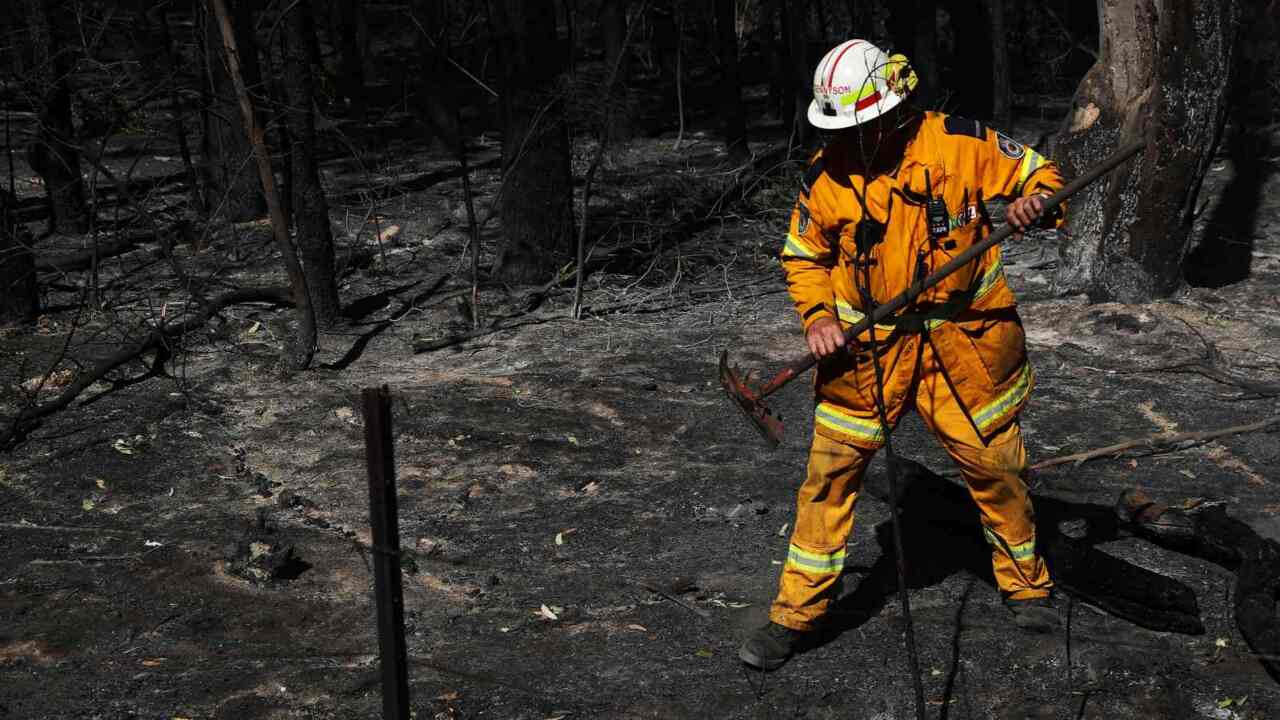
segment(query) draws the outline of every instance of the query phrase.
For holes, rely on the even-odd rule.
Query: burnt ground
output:
[[[0,462],[0,716],[22,718],[369,718],[380,710],[359,389],[385,383],[393,393],[411,688],[417,718],[903,718],[913,716],[899,608],[892,588],[861,581],[885,554],[886,505],[864,497],[850,551],[843,632],[768,676],[743,671],[735,651],[743,631],[761,620],[774,591],[810,431],[807,384],[799,381],[775,397],[790,433],[781,450],[768,452],[723,396],[714,371],[721,348],[748,368],[772,368],[800,348],[800,333],[772,256],[792,200],[794,172],[681,225],[670,208],[728,187],[714,136],[695,135],[677,152],[670,135],[633,141],[611,154],[602,174],[599,218],[630,217],[621,237],[646,239],[649,264],[620,256],[588,282],[588,304],[609,311],[570,323],[563,290],[503,330],[435,352],[413,354],[409,343],[462,330],[456,299],[466,286],[461,190],[445,163],[397,140],[367,175],[337,160],[325,166],[331,193],[351,200],[333,211],[340,246],[375,251],[343,279],[350,318],[323,336],[316,370],[293,375],[279,365],[289,312],[262,305],[234,306],[186,345],[170,376],[113,389],[101,384]],[[912,528],[912,607],[930,718],[1280,718],[1280,688],[1249,653],[1231,618],[1232,577],[1217,566],[1131,539],[1108,544],[1105,551],[1188,584],[1197,594],[1206,634],[1156,633],[1076,604],[1069,638],[1024,636],[1008,624],[979,544],[935,528]],[[1280,179],[1271,177],[1259,218],[1248,279],[1142,306],[1098,305],[1050,294],[1055,253],[1050,237],[1030,237],[1006,256],[1040,383],[1023,421],[1033,462],[1158,432],[1226,428],[1276,414],[1276,403],[1200,375],[1143,370],[1198,358],[1212,342],[1231,371],[1264,383],[1280,373]],[[1257,433],[1044,471],[1034,479],[1040,493],[1103,506],[1138,484],[1162,499],[1217,498],[1260,533],[1280,541],[1280,445],[1273,434]],[[103,267],[114,310],[75,314],[77,274],[64,278],[38,331],[5,337],[6,414],[13,408],[14,386],[41,373],[76,324],[75,352],[88,358],[115,348],[126,328],[180,293],[168,269],[140,252]],[[213,229],[203,252],[179,251],[188,266],[238,282],[278,282],[263,228]],[[948,465],[917,419],[910,416],[895,436],[900,452],[941,471]],[[524,291],[487,286],[481,294],[487,318],[518,311]],[[477,174],[482,215],[497,181],[492,164]],[[1225,160],[1210,172],[1206,194],[1212,199],[1233,172]],[[173,173],[174,163],[149,156],[138,172]],[[363,222],[376,186],[383,188],[378,222]],[[54,237],[41,248],[73,247],[77,239]]]

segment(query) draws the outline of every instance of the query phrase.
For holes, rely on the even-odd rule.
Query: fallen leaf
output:
[[[95,482],[98,488],[105,490],[106,486],[105,480],[101,479],[97,479]]]
[[[726,603],[727,607],[737,609],[745,608],[751,606],[751,603],[734,601]]]
[[[588,495],[593,495],[597,493],[599,488],[599,483],[596,481],[592,481],[580,488],[579,492]]]
[[[558,615],[549,608],[546,604],[542,604],[538,612],[543,617],[552,621],[558,620]]]
[[[141,661],[141,664],[146,667],[156,667],[160,665],[164,662],[164,658],[146,658]]]
[[[252,335],[256,334],[261,327],[261,321],[255,321],[249,328],[244,331],[244,335]]]
[[[460,699],[460,694],[455,691],[448,691],[436,697],[436,699],[448,702],[454,701]]]
[[[144,546],[154,548],[163,547],[163,543],[157,541],[151,540],[144,541]]]
[[[555,544],[559,546],[560,545],[564,545],[565,542],[564,537],[575,532],[577,528],[571,528],[560,532],[556,534],[555,539]]]
[[[113,443],[113,448],[118,452],[125,455],[133,455],[135,451],[124,438],[118,438]]]
[[[579,446],[579,441],[574,435],[570,434],[565,436],[568,442],[576,446]]]
[[[1229,646],[1229,639],[1225,637],[1218,637],[1215,641],[1216,647],[1221,648],[1225,648]]]
[[[1178,471],[1183,475],[1189,478],[1194,479],[1198,476],[1194,473],[1186,469]]]
[[[82,502],[82,510],[87,511],[92,511],[95,506],[94,500],[86,498]]]
[[[784,523],[777,533],[777,536],[781,537],[785,537],[787,531],[789,527],[789,523]]]
[[[635,630],[641,632],[647,632],[647,628],[641,625],[637,624],[630,624],[626,626],[628,629]]]
[[[713,656],[713,652],[709,649],[705,648],[699,648],[695,653],[696,656],[704,658],[709,658]]]

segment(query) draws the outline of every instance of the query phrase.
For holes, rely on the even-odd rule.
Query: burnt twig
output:
[[[1053,458],[1031,465],[1028,470],[1039,470],[1058,465],[1069,464],[1078,465],[1090,460],[1117,455],[1127,450],[1142,448],[1157,450],[1173,445],[1188,442],[1202,442],[1228,436],[1264,430],[1280,426],[1280,415],[1276,415],[1254,423],[1204,431],[1174,432],[1159,433],[1140,438],[1135,438],[1111,445],[1082,452]]]

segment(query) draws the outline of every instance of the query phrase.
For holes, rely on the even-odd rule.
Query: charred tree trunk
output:
[[[261,184],[257,177],[252,159],[253,151],[241,122],[236,90],[228,71],[224,54],[221,50],[223,43],[217,22],[210,15],[205,22],[206,58],[212,107],[204,116],[201,156],[205,174],[206,206],[233,222],[242,222],[262,217],[267,211]],[[228,0],[228,8],[240,53],[241,69],[246,87],[253,93],[260,89],[260,71],[253,28],[253,0]]]
[[[1258,217],[1275,148],[1272,139],[1276,121],[1280,119],[1280,85],[1275,82],[1275,69],[1280,60],[1275,38],[1280,29],[1280,0],[1248,0],[1242,3],[1243,18],[1236,57],[1239,63],[1232,87],[1229,127],[1226,131],[1226,154],[1230,157],[1231,177],[1210,215],[1203,236],[1184,262],[1184,276],[1194,286],[1221,287],[1247,278],[1251,272]]]
[[[572,245],[572,192],[569,139],[560,79],[565,65],[565,53],[557,41],[555,7],[553,0],[493,0],[490,4],[494,43],[502,77],[500,108],[503,131],[502,159],[504,178],[499,200],[499,213],[502,223],[503,243],[495,263],[495,276],[516,283],[545,282],[568,256]]]
[[[88,229],[89,219],[80,167],[80,158],[75,143],[72,119],[69,80],[72,65],[67,54],[60,45],[52,15],[52,4],[43,0],[25,0],[28,35],[32,49],[33,67],[31,77],[36,84],[31,95],[40,98],[37,109],[39,130],[36,138],[27,151],[28,163],[44,182],[50,210],[50,229],[66,233],[82,233]]]
[[[15,200],[6,189],[0,189],[0,327],[15,324],[24,324],[34,321],[39,311],[38,293],[35,268],[29,238],[22,227],[16,223],[13,213]]]
[[[1149,144],[1144,154],[1102,183],[1092,186],[1072,205],[1068,222],[1069,236],[1060,249],[1060,264],[1054,286],[1062,293],[1084,292],[1097,301],[1141,302],[1173,292],[1182,284],[1182,264],[1188,248],[1199,185],[1216,150],[1226,114],[1238,15],[1236,0],[1196,0],[1156,4],[1131,0],[1101,0],[1100,59],[1081,81],[1070,113],[1058,135],[1053,155],[1071,176],[1123,144],[1144,138]]]
[[[291,141],[290,153],[292,210],[298,250],[316,322],[321,327],[331,326],[338,317],[340,306],[335,271],[335,258],[327,204],[316,160],[316,134],[314,116],[314,82],[310,64],[312,39],[306,35],[314,27],[309,0],[301,0],[292,6],[286,19],[287,45],[284,61],[286,105],[286,123]]]
[[[720,102],[726,149],[731,160],[742,160],[748,156],[745,112],[742,101],[736,29],[736,9],[734,0],[715,0],[715,12],[717,43],[720,66],[720,81],[721,97]]]
[[[236,44],[236,30],[225,0],[208,0],[211,12],[210,22],[218,31],[222,39],[222,51],[229,76],[234,85],[246,136],[250,138],[264,197],[269,207],[273,235],[290,280],[298,325],[288,351],[294,369],[307,369],[314,357],[317,336],[315,315],[310,305],[310,297],[305,274],[278,200],[271,160],[263,139],[265,132],[258,120],[258,114],[241,70],[243,66],[242,55]]]

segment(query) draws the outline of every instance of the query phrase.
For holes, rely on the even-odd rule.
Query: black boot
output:
[[[805,633],[787,627],[773,622],[770,622],[752,632],[740,647],[739,656],[743,662],[763,670],[773,670],[784,664],[798,648]]]
[[[1055,599],[1051,595],[1043,597],[1020,600],[1005,599],[1005,604],[1012,614],[1014,624],[1025,631],[1040,633],[1048,633],[1056,631],[1061,625],[1061,619]]]

